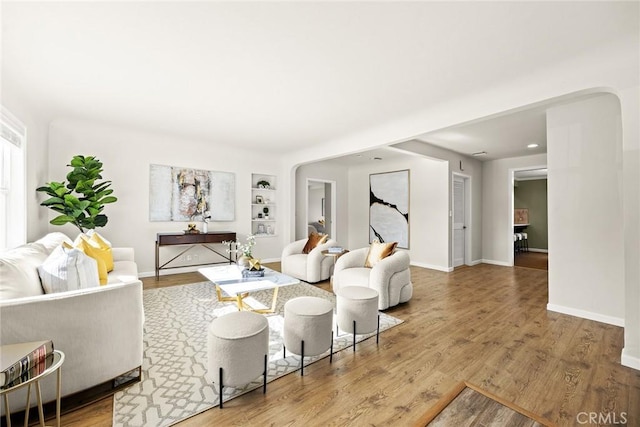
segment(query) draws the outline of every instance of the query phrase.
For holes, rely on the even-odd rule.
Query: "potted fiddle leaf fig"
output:
[[[66,175],[67,182],[59,182],[53,181],[36,189],[37,192],[42,192],[50,196],[40,204],[60,214],[49,222],[54,225],[63,225],[67,223],[74,224],[82,233],[87,229],[92,229],[105,226],[109,219],[102,212],[105,205],[116,202],[117,198],[111,195],[114,191],[110,187],[112,181],[102,181],[103,163],[93,156],[75,155],[67,166],[74,168]]]

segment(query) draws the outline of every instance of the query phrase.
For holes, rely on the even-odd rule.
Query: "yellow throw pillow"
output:
[[[101,285],[106,285],[108,281],[108,272],[106,260],[112,254],[106,254],[108,252],[95,247],[86,240],[84,239],[80,239],[80,243],[75,247],[83,252],[90,257],[96,260],[98,266],[98,270],[99,280]],[[112,256],[111,258],[111,263],[113,264]]]
[[[103,254],[103,258],[105,262],[108,273],[114,269],[114,264],[112,250],[111,245],[102,238],[99,234],[94,232],[91,236],[86,238],[82,237],[86,240],[94,247],[99,249]]]
[[[317,246],[326,242],[328,238],[328,234],[322,234],[311,232],[309,237],[303,249],[302,254],[308,254]]]
[[[108,273],[114,269],[114,264],[112,250],[110,244],[95,232],[90,235],[80,233],[73,242],[73,246],[81,250],[89,255],[84,249],[83,242],[89,244],[100,252],[99,256],[105,264]]]
[[[369,250],[367,257],[365,261],[365,267],[371,268],[378,262],[386,257],[390,255],[394,252],[398,242],[381,243],[375,239],[371,244]]]

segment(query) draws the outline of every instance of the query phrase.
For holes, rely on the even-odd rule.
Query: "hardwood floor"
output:
[[[548,270],[548,253],[534,252],[519,252],[514,257],[514,265],[520,267],[536,268],[544,270]]]
[[[624,415],[629,426],[640,426],[640,372],[619,365],[624,336],[622,328],[547,311],[547,271],[528,268],[511,268],[483,264],[472,267],[460,267],[450,274],[412,266],[413,300],[385,311],[406,321],[402,324],[381,334],[379,347],[372,338],[359,345],[356,353],[345,351],[335,354],[331,365],[326,358],[305,368],[305,377],[291,374],[269,383],[266,396],[259,390],[229,401],[223,410],[215,408],[180,423],[182,427],[208,425],[349,425],[411,425],[444,394],[461,381],[469,381],[498,396],[561,425],[578,425],[576,417],[581,413],[614,413],[618,420]],[[112,417],[112,397],[63,416],[64,426],[110,426]],[[157,283],[152,277],[144,280],[145,289],[203,281],[198,272],[164,277]],[[320,287],[330,290],[329,282],[323,282]]]

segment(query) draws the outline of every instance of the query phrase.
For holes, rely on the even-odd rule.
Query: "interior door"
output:
[[[465,185],[463,177],[454,176],[453,189],[453,219],[452,223],[453,245],[453,267],[462,266],[465,262],[465,234],[466,230],[465,221]]]

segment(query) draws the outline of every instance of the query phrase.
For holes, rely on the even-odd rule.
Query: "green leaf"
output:
[[[103,204],[113,203],[117,201],[117,198],[113,196],[109,196],[100,200],[99,202]]]
[[[60,215],[50,221],[50,224],[55,225],[63,225],[70,222],[74,222],[75,220],[74,218],[67,215]]]
[[[108,220],[107,216],[100,214],[102,215],[97,215],[94,219],[94,223],[96,227],[103,227],[107,224]]]
[[[49,206],[55,204],[63,204],[64,202],[65,201],[61,198],[57,197],[52,197],[46,200],[41,203],[42,206]]]

